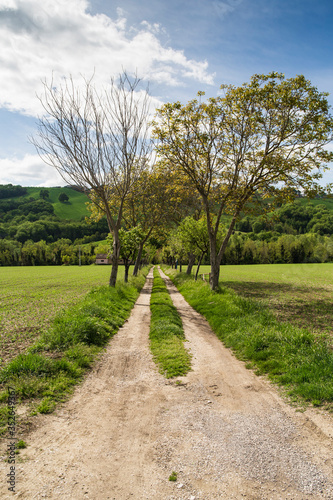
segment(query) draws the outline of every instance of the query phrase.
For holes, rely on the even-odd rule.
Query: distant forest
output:
[[[107,222],[104,218],[97,222],[89,221],[83,215],[79,221],[60,217],[55,214],[54,205],[50,200],[52,192],[54,198],[55,188],[41,188],[34,191],[34,196],[29,196],[29,188],[10,185],[0,185],[0,266],[21,265],[46,265],[79,264],[79,246],[82,265],[94,263],[97,252],[109,250],[107,246],[100,242],[106,239],[109,232]],[[230,240],[222,264],[284,263],[309,262],[333,262],[333,199],[326,198],[312,201],[303,199],[282,206],[273,213],[266,216],[247,216],[240,219]],[[172,239],[177,240],[178,224],[170,220],[170,227],[161,231],[160,236],[155,236],[148,241],[149,253],[155,261],[184,262],[188,260],[186,245],[181,241],[175,245],[169,244]],[[74,190],[57,188],[57,202],[65,205],[69,203]],[[84,197],[79,202],[83,207],[88,198]],[[71,207],[67,205],[65,214],[70,213]],[[208,262],[208,252],[202,262]]]
[[[55,215],[54,207],[49,198],[49,193],[55,188],[40,188],[38,199],[29,195],[27,187],[8,185],[0,185],[0,265],[57,265],[75,263],[78,259],[77,247],[88,243],[97,242],[106,238],[109,232],[106,220],[102,219],[97,222],[89,221],[83,216],[81,221],[65,219]],[[82,263],[89,264],[95,261],[94,249],[96,245],[92,245],[88,248],[82,248]],[[60,198],[66,203],[70,189],[62,190]]]

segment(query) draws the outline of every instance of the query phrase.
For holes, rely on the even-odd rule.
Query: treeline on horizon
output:
[[[107,253],[108,246],[97,243],[105,239],[108,233],[108,227],[104,217],[97,222],[82,220],[78,222],[60,219],[54,215],[53,205],[48,201],[45,190],[41,189],[40,199],[27,198],[27,189],[21,186],[0,186],[0,266],[35,265],[78,265],[80,258],[81,265],[89,265],[95,262],[96,253]],[[237,224],[229,242],[221,263],[226,264],[308,263],[333,262],[333,212],[328,208],[326,200],[317,200],[317,206],[311,203],[303,204],[296,202],[284,205],[268,216],[245,216]],[[188,259],[186,252],[173,248],[169,241],[171,236],[178,228],[173,220],[168,231],[162,231],[160,237],[151,238],[148,242],[147,253],[153,263],[165,262],[171,264],[177,262],[186,264]],[[202,264],[209,262],[209,255],[207,251],[203,257]]]

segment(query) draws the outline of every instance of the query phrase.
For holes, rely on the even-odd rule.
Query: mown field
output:
[[[1,267],[0,272],[0,367],[5,363],[21,352],[34,342],[41,332],[47,327],[58,312],[78,302],[93,286],[107,285],[111,270],[111,266],[42,266],[40,267]],[[124,270],[122,265],[119,270],[119,280],[123,280]]]
[[[333,335],[333,263],[321,263],[319,264],[278,264],[233,266],[229,265],[221,266],[220,275],[221,283],[229,287],[242,296],[249,297],[259,300],[268,305],[272,313],[281,321],[287,321],[301,327],[305,327],[317,333],[325,332]],[[210,266],[201,266],[200,275],[206,273],[207,280]]]

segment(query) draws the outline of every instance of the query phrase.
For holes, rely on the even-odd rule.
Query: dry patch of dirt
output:
[[[29,447],[19,453],[24,462],[17,464],[16,498],[29,499],[53,498],[57,499],[168,500],[253,499],[333,499],[333,422],[331,417],[314,410],[298,413],[282,401],[274,387],[245,368],[243,363],[235,359],[213,334],[206,321],[191,308],[168,279],[171,296],[182,317],[188,347],[193,355],[193,369],[187,376],[167,381],[158,373],[149,349],[149,305],[152,277],[151,272],[128,321],[111,341],[105,354],[68,403],[51,416],[40,416],[38,428],[26,438]],[[3,479],[0,488],[0,498],[13,498]],[[1,466],[2,479],[8,472],[8,464],[3,462]],[[170,482],[168,478],[173,471],[177,472],[177,482]]]

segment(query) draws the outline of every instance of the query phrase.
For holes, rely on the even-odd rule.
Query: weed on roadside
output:
[[[177,472],[173,471],[169,477],[169,481],[173,481],[173,482],[177,481]]]

